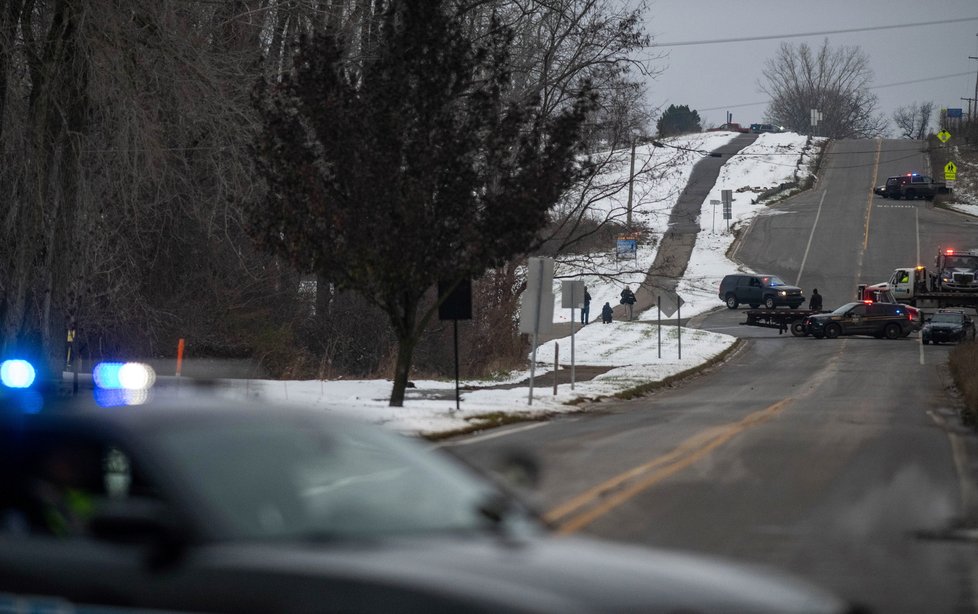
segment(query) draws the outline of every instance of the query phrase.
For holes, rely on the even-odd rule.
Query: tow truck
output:
[[[904,303],[920,308],[936,309],[950,307],[978,307],[978,250],[962,251],[951,249],[941,249],[937,255],[935,271],[930,272],[923,266],[896,268],[888,281],[870,286],[870,288],[889,290],[898,302]]]

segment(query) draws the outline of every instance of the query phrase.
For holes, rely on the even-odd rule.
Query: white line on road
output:
[[[495,430],[492,432],[462,440],[440,444],[434,447],[451,446],[456,446],[472,444],[497,438],[541,427],[549,423],[545,422],[535,422],[503,430]]]
[[[797,277],[795,281],[795,286],[798,286],[804,269],[817,225],[822,207],[827,191],[823,190],[823,192],[817,208],[816,216],[814,221],[812,227],[808,241],[798,273]]]

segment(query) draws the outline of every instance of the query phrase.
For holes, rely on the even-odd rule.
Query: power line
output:
[[[809,32],[805,33],[771,35],[720,39],[710,39],[694,41],[655,43],[653,47],[671,47],[744,42],[820,36],[824,35],[873,31],[928,26],[949,24],[967,21],[978,21],[978,16],[973,17],[961,17],[953,19],[925,22],[916,22],[912,23],[844,29]]]
[[[966,76],[970,76],[972,72],[957,73],[898,82],[872,86],[866,89],[873,90],[886,88],[951,78]],[[769,100],[755,102],[705,108],[698,108],[695,110],[703,112],[762,105],[768,104]]]

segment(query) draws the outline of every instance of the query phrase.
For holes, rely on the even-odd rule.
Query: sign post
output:
[[[727,189],[721,191],[723,206],[723,216],[727,223],[727,230],[729,233],[729,221],[732,217],[732,190]]]
[[[712,205],[713,219],[711,234],[715,234],[715,226],[716,210],[716,206],[721,205],[721,200],[711,199],[710,204]]]
[[[538,338],[539,333],[548,332],[552,329],[554,304],[552,287],[554,268],[554,259],[545,257],[535,257],[529,259],[527,271],[527,285],[522,297],[519,333],[527,333],[532,335],[532,356],[530,368],[530,381],[528,405],[532,405]]]
[[[571,308],[571,390],[574,390],[575,384],[575,308],[580,306],[583,307],[584,295],[586,290],[584,282],[579,280],[562,282],[561,291],[562,308]],[[556,380],[556,371],[555,373],[555,382]]]

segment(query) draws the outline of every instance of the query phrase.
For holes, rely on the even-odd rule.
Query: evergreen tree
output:
[[[700,118],[697,111],[693,110],[691,111],[687,105],[678,106],[674,105],[670,105],[662,115],[657,123],[657,130],[659,135],[664,137],[697,132],[702,131]]]
[[[476,276],[524,251],[548,220],[550,208],[581,173],[581,125],[593,102],[590,94],[582,91],[566,111],[545,118],[535,103],[511,102],[508,64],[509,32],[495,21],[477,45],[444,0],[394,0],[376,18],[373,38],[358,41],[356,49],[348,47],[342,32],[327,30],[301,40],[292,71],[277,82],[260,84],[255,94],[264,125],[257,144],[258,166],[268,188],[264,199],[249,206],[253,235],[264,247],[343,289],[355,290],[386,313],[399,344],[390,406],[402,406],[414,349],[436,307],[421,310],[423,295],[440,280],[458,281]]]

